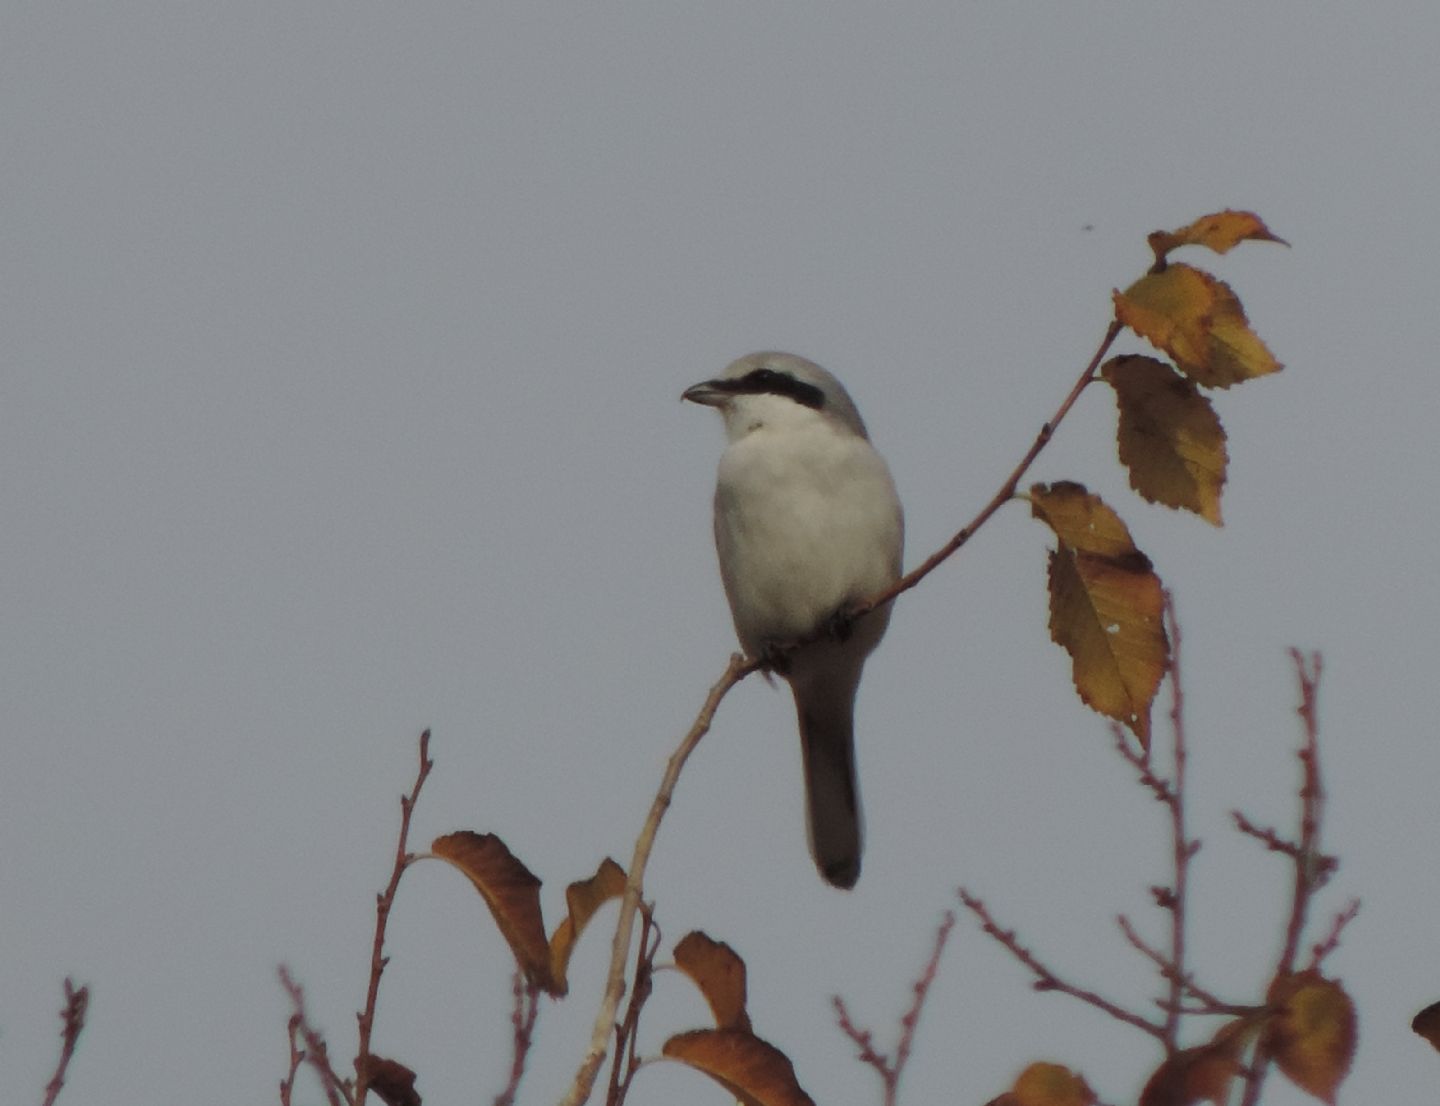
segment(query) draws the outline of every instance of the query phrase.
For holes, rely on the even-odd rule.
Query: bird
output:
[[[793,693],[801,743],[809,847],[820,875],[835,888],[851,889],[860,877],[863,825],[857,777],[853,717],[856,694],[865,661],[884,635],[891,615],[888,603],[855,618],[853,609],[900,579],[903,549],[903,509],[887,464],[872,445],[862,418],[842,383],[819,365],[793,354],[766,350],[738,358],[717,377],[685,389],[681,399],[718,409],[728,441],[719,461],[714,499],[714,534],[722,580],[740,643],[747,655],[787,680]]]

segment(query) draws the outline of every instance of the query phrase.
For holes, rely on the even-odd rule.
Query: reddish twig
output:
[[[513,1106],[520,1082],[525,1072],[528,1055],[533,1042],[533,1034],[538,1015],[539,988],[534,984],[527,981],[523,973],[517,969],[512,976],[512,1059],[510,1077],[506,1087],[494,1100],[494,1106]]]
[[[1133,1026],[1163,1042],[1165,1038],[1165,1028],[1104,998],[1093,991],[1085,990],[1062,979],[1040,961],[1018,941],[1013,930],[1004,930],[995,922],[982,901],[961,888],[958,893],[962,902],[981,922],[983,931],[1002,945],[1036,977],[1035,990],[1060,992],[1069,995],[1108,1014],[1114,1019]]]
[[[867,612],[892,601],[898,596],[914,587],[965,544],[989,518],[1014,497],[1024,476],[1087,386],[1096,379],[1096,372],[1103,358],[1123,328],[1119,320],[1111,322],[1091,360],[1049,421],[1044,423],[1028,450],[992,498],[973,519],[923,562],[884,591],[860,604],[850,613],[857,618]]]
[[[53,1106],[62,1088],[81,1033],[84,1028],[88,1009],[89,991],[85,985],[75,989],[72,979],[66,978],[63,985],[65,1002],[60,1015],[62,1022],[62,1050],[55,1069],[46,1087],[43,1106]]]
[[[1165,1040],[1167,1051],[1172,1054],[1179,1049],[1180,1001],[1186,984],[1185,951],[1189,863],[1199,848],[1199,841],[1192,841],[1187,837],[1185,812],[1187,748],[1184,715],[1184,697],[1180,662],[1182,638],[1171,594],[1166,592],[1164,598],[1164,618],[1168,624],[1170,643],[1169,673],[1172,697],[1170,716],[1173,739],[1173,783],[1169,789],[1171,797],[1167,803],[1172,825],[1172,861],[1174,880],[1170,896],[1161,903],[1171,916],[1170,988]]]
[[[292,1095],[295,1079],[299,1069],[305,1060],[306,1054],[300,1046],[301,1014],[293,1011],[287,1023],[287,1033],[289,1048],[289,1063],[287,1073],[280,1083],[280,1106],[292,1106]]]
[[[402,875],[414,858],[408,851],[408,837],[413,811],[421,790],[434,764],[429,755],[430,730],[426,729],[419,737],[419,769],[410,793],[401,797],[401,820],[395,857],[390,878],[385,890],[377,896],[376,921],[372,945],[371,966],[365,1009],[358,1014],[358,1048],[355,1064],[356,1076],[354,1101],[363,1106],[368,1094],[373,1066],[370,1062],[370,1045],[381,978],[388,961],[384,949],[388,919]]]
[[[1301,694],[1297,711],[1302,723],[1302,740],[1297,756],[1301,764],[1300,813],[1297,838],[1293,842],[1282,839],[1274,830],[1258,829],[1236,811],[1233,816],[1243,832],[1264,842],[1271,849],[1289,856],[1294,870],[1289,914],[1283,947],[1274,970],[1277,979],[1293,973],[1313,895],[1339,865],[1336,859],[1320,852],[1321,827],[1325,797],[1319,759],[1318,689],[1323,665],[1318,652],[1306,656],[1292,647],[1290,652]],[[1271,1058],[1263,1047],[1257,1047],[1253,1062],[1245,1073],[1246,1087],[1240,1106],[1257,1106]],[[1322,956],[1338,942],[1340,931],[1355,911],[1344,911],[1332,926],[1331,934],[1314,948],[1317,956]]]
[[[642,928],[637,947],[634,971],[634,984],[624,1018],[617,1023],[614,1030],[616,1040],[609,1087],[606,1099],[607,1106],[619,1106],[627,1096],[632,1080],[642,1064],[636,1052],[640,1012],[653,991],[654,957],[658,951],[661,935],[651,905],[641,902],[639,909]]]
[[[1359,898],[1352,898],[1345,908],[1338,912],[1332,922],[1331,928],[1326,937],[1312,946],[1308,970],[1316,970],[1324,960],[1338,947],[1341,935],[1346,926],[1358,915],[1361,904]]]
[[[912,1050],[913,1041],[928,992],[936,977],[940,960],[949,935],[956,922],[954,912],[946,911],[937,929],[931,954],[921,973],[912,986],[914,996],[910,1009],[901,1017],[901,1031],[893,1064],[884,1054],[875,1051],[872,1032],[858,1028],[851,1019],[843,999],[839,995],[831,997],[839,1027],[857,1048],[859,1060],[877,1071],[884,1086],[884,1106],[894,1106],[897,1099],[899,1081]]]
[[[1250,1011],[1252,1007],[1225,1001],[1196,983],[1192,976],[1179,973],[1170,956],[1156,949],[1142,938],[1125,915],[1118,915],[1116,921],[1127,942],[1138,951],[1152,961],[1163,978],[1172,985],[1170,997],[1155,1000],[1158,1007],[1168,1012],[1179,1007],[1182,1013],[1215,1014],[1233,1014],[1239,1011]],[[1180,994],[1187,994],[1200,1003],[1199,1007],[1184,1007],[1180,1000]]]
[[[1241,812],[1237,810],[1230,812],[1239,832],[1260,841],[1270,851],[1279,852],[1297,860],[1301,855],[1301,846],[1281,836],[1277,830],[1272,827],[1259,826],[1253,823]]]
[[[328,1049],[324,1038],[309,1022],[305,1010],[303,990],[291,977],[287,968],[282,965],[278,970],[280,981],[291,1001],[292,1013],[290,1020],[291,1062],[289,1082],[293,1082],[297,1066],[295,1062],[295,1039],[297,1032],[306,1047],[300,1058],[315,1070],[330,1106],[355,1106],[358,1100],[347,1085],[335,1071],[328,1057]]]

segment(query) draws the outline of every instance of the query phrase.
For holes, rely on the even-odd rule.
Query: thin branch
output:
[[[392,873],[385,890],[377,896],[376,922],[372,946],[371,965],[365,1009],[358,1014],[358,1048],[355,1064],[356,1076],[354,1102],[364,1105],[371,1081],[370,1045],[381,978],[388,961],[384,948],[388,919],[402,875],[414,858],[408,851],[408,837],[413,811],[421,790],[434,764],[429,755],[430,730],[426,729],[419,737],[419,769],[410,793],[401,797],[401,821]]]
[[[1166,905],[1171,917],[1171,946],[1169,959],[1172,970],[1166,1026],[1166,1048],[1172,1054],[1177,1050],[1180,1021],[1179,1005],[1187,978],[1185,967],[1185,949],[1188,877],[1191,858],[1199,848],[1199,841],[1191,842],[1187,836],[1185,815],[1187,747],[1184,717],[1184,696],[1180,664],[1182,637],[1171,594],[1167,591],[1164,597],[1164,617],[1169,624],[1170,648],[1169,670],[1172,698],[1170,715],[1173,740],[1173,770],[1172,799],[1167,803],[1172,823],[1172,859],[1174,878],[1171,898]]]
[[[628,1094],[631,1083],[641,1064],[637,1054],[638,1023],[641,1011],[653,991],[654,958],[659,948],[662,933],[655,922],[652,906],[643,902],[639,906],[642,929],[637,945],[634,972],[634,984],[624,1018],[615,1025],[615,1053],[612,1061],[610,1083],[606,1098],[607,1106],[619,1106]]]
[[[1337,860],[1320,852],[1321,827],[1325,797],[1320,768],[1318,744],[1318,690],[1322,669],[1321,654],[1313,653],[1307,657],[1294,647],[1290,651],[1300,690],[1300,702],[1296,710],[1302,722],[1302,742],[1296,756],[1301,762],[1300,814],[1297,840],[1293,842],[1283,840],[1272,830],[1262,830],[1250,825],[1237,811],[1234,816],[1242,831],[1290,857],[1294,870],[1290,911],[1284,943],[1274,971],[1277,979],[1293,973],[1313,894],[1337,867]],[[1246,1088],[1240,1106],[1257,1106],[1271,1058],[1261,1043],[1256,1049],[1254,1059],[1245,1076]],[[1314,948],[1318,958],[1334,946],[1347,919],[1344,911],[1332,926],[1331,934]]]
[[[859,1060],[876,1071],[884,1087],[883,1106],[896,1106],[899,1081],[911,1053],[914,1037],[928,992],[936,977],[940,960],[948,938],[956,922],[954,912],[946,911],[937,929],[931,954],[917,979],[912,985],[914,997],[909,1009],[902,1017],[900,1023],[901,1030],[894,1062],[874,1048],[872,1032],[855,1026],[843,998],[837,995],[831,997],[839,1028],[856,1047]]]
[[[280,1106],[292,1106],[292,1094],[296,1077],[299,1069],[306,1059],[306,1054],[300,1046],[301,1015],[293,1011],[287,1023],[287,1033],[289,1048],[289,1064],[286,1076],[280,1083]]]
[[[627,882],[613,941],[607,983],[593,1027],[590,1043],[570,1087],[561,1101],[562,1106],[578,1106],[590,1096],[599,1070],[604,1061],[617,1010],[625,988],[625,967],[633,933],[635,916],[642,897],[645,872],[660,824],[672,800],[673,793],[684,765],[709,728],[721,700],[735,684],[761,667],[761,663],[733,654],[722,676],[712,687],[692,726],[669,760],[659,788],[636,843],[627,875]]]
[[[1197,1000],[1200,1005],[1196,1007],[1184,1007],[1172,989],[1172,998],[1154,1000],[1160,1009],[1167,1011],[1180,1007],[1184,1013],[1229,1014],[1253,1008],[1240,1004],[1227,1002],[1199,985],[1192,977],[1178,973],[1169,956],[1155,948],[1142,938],[1126,915],[1118,915],[1116,921],[1127,942],[1143,955],[1152,961],[1163,978],[1170,983],[1178,982],[1179,990]]]
[[[526,1069],[526,1063],[533,1041],[533,1033],[538,1015],[539,988],[527,980],[518,968],[512,975],[512,1060],[509,1080],[505,1088],[494,1100],[494,1106],[513,1106],[519,1085]]]
[[[998,942],[1036,976],[1035,989],[1045,991],[1055,991],[1069,995],[1108,1014],[1117,1020],[1135,1027],[1163,1042],[1165,1038],[1165,1028],[1106,999],[1094,992],[1083,989],[1062,979],[1042,963],[1027,949],[1019,943],[1013,930],[1004,930],[995,922],[982,901],[961,888],[958,893],[962,902],[981,922],[983,931]]]
[[[287,968],[282,965],[278,970],[280,980],[291,1001],[292,1011],[290,1022],[292,1060],[291,1079],[294,1073],[294,1036],[297,1031],[305,1046],[303,1058],[316,1072],[330,1106],[355,1106],[358,1100],[336,1072],[330,1062],[326,1043],[322,1035],[310,1024],[305,1010],[303,990],[291,977]]]
[[[1285,946],[1277,966],[1277,975],[1293,971],[1312,893],[1325,881],[1334,866],[1334,860],[1320,853],[1320,832],[1324,801],[1324,793],[1318,754],[1317,694],[1322,665],[1319,654],[1312,654],[1307,668],[1307,660],[1298,649],[1291,649],[1290,654],[1295,666],[1301,693],[1301,702],[1296,711],[1302,720],[1303,740],[1298,756],[1302,766],[1301,811],[1298,855],[1294,855],[1295,869],[1290,919],[1287,929]]]
[[[1307,970],[1317,970],[1322,962],[1338,947],[1342,932],[1358,914],[1361,904],[1359,898],[1352,898],[1345,908],[1338,912],[1332,922],[1331,929],[1324,939],[1312,946],[1311,955]]]
[[[855,607],[851,613],[856,618],[889,602],[914,587],[965,544],[984,523],[1015,495],[1023,477],[1040,453],[1051,440],[1056,430],[1086,387],[1096,379],[1095,374],[1103,358],[1123,328],[1119,320],[1111,322],[1101,342],[1087,366],[1049,421],[1043,425],[1028,450],[992,498],[976,516],[930,557],[882,592]]]
[[[46,1087],[43,1106],[54,1106],[63,1085],[81,1033],[84,1029],[89,999],[89,990],[85,985],[75,989],[72,979],[66,978],[63,985],[65,1002],[60,1015],[62,1022],[62,1049],[54,1072]]]
[[[1254,824],[1241,812],[1237,810],[1230,812],[1239,832],[1262,842],[1268,850],[1282,853],[1296,860],[1301,856],[1301,846],[1282,837],[1274,827],[1265,827]]]

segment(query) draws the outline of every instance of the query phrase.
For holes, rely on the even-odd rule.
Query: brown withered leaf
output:
[[[1440,1052],[1440,1002],[1436,1002],[1421,1010],[1413,1019],[1411,1025],[1412,1030],[1430,1043]]]
[[[692,931],[679,941],[674,948],[675,965],[695,983],[711,1008],[718,1028],[750,1030],[751,1024],[746,1011],[747,991],[746,967],[742,958],[727,944],[715,941],[701,931]]]
[[[1083,1078],[1066,1067],[1051,1063],[1038,1062],[1030,1064],[1017,1078],[1009,1095],[1014,1106],[1093,1106],[1096,1097]]]
[[[613,859],[607,857],[602,861],[594,875],[588,879],[574,882],[567,887],[566,896],[568,915],[558,926],[550,941],[550,969],[558,994],[564,994],[568,989],[567,974],[570,957],[578,937],[598,909],[608,901],[622,897],[626,886],[626,873]]]
[[[1282,367],[1250,328],[1239,300],[1225,283],[1208,274],[1183,264],[1174,264],[1163,270],[1145,275],[1123,292],[1114,293],[1117,320],[1170,356],[1181,371],[1206,387],[1226,388],[1241,381],[1279,371]]]
[[[679,1034],[666,1041],[662,1050],[665,1057],[677,1060],[711,1077],[746,1106],[815,1106],[814,1102],[799,1086],[790,1060],[776,1048],[745,1030],[737,1029],[705,1029]]]
[[[1117,438],[1119,457],[1128,470],[1131,487],[1148,501],[1189,510],[1218,526],[1221,522],[1220,498],[1228,463],[1225,432],[1208,399],[1201,395],[1194,382],[1176,373],[1169,365],[1149,357],[1129,355],[1112,358],[1101,367],[1101,377],[1115,389],[1119,411]]]
[[[1082,700],[1093,709],[1131,728],[1143,746],[1148,747],[1151,705],[1168,664],[1169,646],[1163,623],[1163,587],[1146,556],[1135,547],[1127,529],[1112,510],[1078,484],[1035,485],[1030,492],[1033,513],[1051,526],[1060,541],[1049,562],[1050,622],[1051,638],[1071,655],[1073,682]]]
[[[1168,254],[1183,245],[1202,245],[1219,254],[1224,254],[1244,240],[1263,240],[1288,245],[1284,240],[1275,236],[1254,212],[1228,210],[1203,216],[1186,226],[1172,231],[1155,231],[1148,236],[1148,242],[1155,254],[1157,263],[1163,266]]]
[[[548,993],[558,995],[564,993],[551,974],[549,945],[546,939],[539,898],[540,879],[532,874],[496,835],[461,831],[436,838],[431,847],[432,854],[451,863],[465,875],[482,895],[500,930],[529,981]]]
[[[1334,1103],[1336,1091],[1351,1067],[1357,1038],[1355,1009],[1339,982],[1323,978],[1318,971],[1309,970],[1274,979],[1267,992],[1267,1001],[1279,1011],[1268,1020],[1261,1043],[1283,1072],[1298,1087],[1327,1103]]]
[[[1187,1106],[1204,1101],[1223,1106],[1228,1100],[1231,1083],[1240,1070],[1244,1049],[1261,1025],[1262,1019],[1245,1017],[1224,1025],[1207,1044],[1179,1051],[1167,1058],[1148,1080],[1139,1100],[1139,1106]]]
[[[395,1061],[371,1054],[362,1061],[357,1059],[357,1070],[363,1065],[370,1088],[387,1106],[421,1106],[422,1100],[415,1088],[416,1073]]]

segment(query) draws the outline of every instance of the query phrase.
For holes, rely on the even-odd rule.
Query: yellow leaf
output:
[[[766,1042],[741,1029],[708,1029],[688,1032],[671,1037],[663,1046],[663,1056],[681,1062],[708,1075],[746,1106],[814,1106],[814,1102],[799,1086],[790,1060],[781,1052]]]
[[[1412,1021],[1411,1026],[1413,1031],[1428,1041],[1435,1049],[1440,1050],[1440,1001],[1428,1006],[1417,1014]]]
[[[1072,679],[1082,700],[1093,709],[1130,727],[1144,747],[1148,745],[1151,706],[1168,663],[1168,643],[1163,624],[1163,587],[1145,555],[1135,548],[1127,529],[1110,508],[1079,485],[1066,482],[1048,488],[1037,484],[1029,492],[1034,514],[1050,524],[1060,541],[1049,564],[1050,620],[1051,638],[1072,656]]]
[[[1271,983],[1266,1000],[1280,1011],[1268,1021],[1262,1041],[1263,1048],[1273,1057],[1283,1073],[1300,1088],[1328,1103],[1334,1103],[1336,1090],[1351,1066],[1356,1044],[1356,1019],[1353,1004],[1338,982],[1323,978],[1317,971],[1311,970],[1277,978]]]
[[[1132,355],[1113,358],[1102,367],[1100,376],[1114,387],[1119,407],[1118,452],[1128,470],[1131,486],[1146,500],[1193,511],[1217,526],[1221,524],[1220,497],[1228,462],[1225,433],[1209,401],[1200,394],[1195,384],[1156,359]]]
[[[564,994],[568,989],[567,976],[569,959],[579,935],[597,910],[608,901],[622,897],[626,886],[626,873],[616,862],[607,857],[602,862],[593,876],[586,880],[573,882],[567,887],[566,896],[569,916],[560,923],[550,941],[550,960],[552,977],[560,994]]]
[[[552,994],[564,993],[551,974],[549,945],[546,939],[539,899],[540,881],[515,857],[497,836],[460,831],[436,839],[431,846],[431,854],[457,867],[480,892],[524,973],[533,984]]]
[[[1017,1078],[1010,1094],[1014,1106],[1091,1106],[1097,1099],[1083,1078],[1061,1065],[1037,1062],[1029,1065]]]
[[[674,948],[675,963],[699,988],[712,1010],[718,1027],[748,1030],[752,1027],[746,1011],[747,988],[745,963],[727,944],[715,941],[700,931],[691,931]]]
[[[1060,481],[1050,485],[1036,484],[1031,487],[1029,495],[1033,514],[1047,523],[1061,541],[1075,550],[1113,558],[1127,557],[1138,553],[1128,529],[1116,513],[1082,485],[1071,481]]]
[[[1224,282],[1184,264],[1175,264],[1158,272],[1151,272],[1114,297],[1117,319],[1170,356],[1182,371],[1203,386],[1224,388],[1241,381],[1281,370],[1281,366],[1250,328],[1239,300]]]
[[[1224,254],[1244,240],[1263,240],[1288,245],[1269,230],[1258,216],[1250,212],[1227,210],[1204,216],[1186,226],[1173,231],[1157,231],[1148,236],[1148,241],[1156,256],[1157,264],[1163,266],[1168,254],[1183,245],[1201,245],[1209,248],[1218,254]]]

